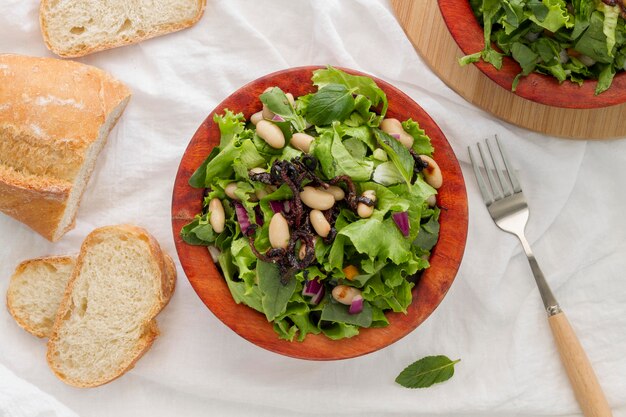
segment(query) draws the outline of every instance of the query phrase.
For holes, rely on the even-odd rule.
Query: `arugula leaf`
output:
[[[307,109],[306,118],[309,123],[319,126],[328,125],[335,121],[342,121],[354,110],[355,102],[354,98],[350,90],[346,86],[339,84],[328,84],[315,93],[310,100]]]
[[[387,154],[407,184],[410,186],[413,175],[414,160],[410,153],[398,140],[377,128],[373,128],[374,134],[379,145]]]
[[[452,361],[447,356],[441,355],[436,356],[427,356],[413,363],[405,368],[396,378],[395,382],[404,387],[409,388],[427,388],[434,384],[443,382],[451,378],[454,374],[454,365],[461,361],[459,359]]]
[[[272,321],[284,312],[290,299],[294,293],[297,283],[295,277],[290,277],[286,283],[281,282],[281,276],[276,264],[264,262],[258,259],[257,264],[257,274],[259,282],[258,286],[262,294],[262,302],[263,310],[268,321]]]

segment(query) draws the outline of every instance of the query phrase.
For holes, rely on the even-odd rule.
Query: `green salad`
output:
[[[205,189],[202,212],[181,230],[181,237],[191,245],[206,245],[219,266],[234,300],[264,314],[280,338],[303,341],[307,334],[322,334],[334,340],[358,335],[360,328],[383,327],[389,324],[384,312],[405,312],[412,301],[412,289],[422,270],[429,267],[429,254],[438,239],[440,210],[436,205],[436,190],[442,183],[441,171],[432,157],[434,150],[429,139],[416,121],[385,118],[388,105],[386,94],[368,77],[351,75],[332,67],[313,71],[312,82],[317,88],[317,92],[295,98],[278,87],[269,88],[260,96],[259,111],[247,120],[235,108],[213,118],[221,133],[220,142],[189,180],[191,186]]]
[[[482,59],[500,70],[503,56],[510,56],[520,64],[522,70],[514,80],[512,89],[515,90],[521,77],[536,72],[553,76],[561,83],[567,80],[582,85],[585,79],[598,80],[595,93],[599,94],[609,88],[616,73],[623,70],[626,62],[625,6],[622,0],[469,0],[475,14],[484,27],[485,49],[460,59],[462,66]],[[501,51],[493,50],[492,41],[496,44]]]

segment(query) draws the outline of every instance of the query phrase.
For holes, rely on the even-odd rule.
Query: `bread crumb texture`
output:
[[[39,337],[49,337],[52,329],[56,314],[64,294],[67,283],[70,277],[76,261],[75,257],[47,257],[23,261],[17,268],[10,281],[7,293],[7,305],[11,314],[19,325],[32,334]]]
[[[74,57],[139,41],[189,27],[199,20],[204,10],[206,0],[111,0],[104,2],[100,0],[43,0],[41,4],[40,19],[44,39],[51,50],[61,56]]]
[[[128,232],[117,229],[93,233],[85,242],[64,301],[59,312],[53,335],[49,343],[48,360],[55,373],[68,383],[79,386],[94,386],[110,381],[125,372],[151,344],[158,332],[153,319],[163,306],[162,279],[169,279],[164,273],[161,249],[155,252],[149,241],[133,232]]]

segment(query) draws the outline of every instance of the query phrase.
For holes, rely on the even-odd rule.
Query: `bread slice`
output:
[[[176,273],[172,259],[163,254],[156,240],[143,229],[129,225],[101,227],[89,234],[83,243],[74,269],[58,311],[51,336],[48,342],[47,361],[53,372],[64,382],[77,387],[93,387],[109,382],[127,372],[151,345],[159,333],[154,318],[168,302],[174,289]]]
[[[7,306],[10,313],[21,327],[35,336],[42,338],[50,335],[58,308],[63,297],[66,286],[76,262],[76,256],[52,256],[27,260],[19,264],[11,278],[7,293]]]
[[[202,17],[207,0],[110,0],[106,2],[99,0],[42,0],[40,7],[40,23],[44,41],[50,50],[62,57],[80,57],[94,52],[134,43],[147,39],[183,29],[192,26]]]
[[[64,294],[69,279],[76,262],[76,256],[49,256],[24,261],[18,265],[10,281],[7,293],[7,306],[10,313],[14,318],[18,325],[30,333],[41,338],[46,338],[50,336],[57,312]],[[169,288],[167,292],[171,295],[174,290],[176,279],[176,271],[173,261],[169,255],[164,254],[166,259],[167,274],[169,278]]]
[[[51,241],[56,241],[73,226],[80,199],[109,133],[122,113],[130,97],[128,88],[101,70],[80,63],[49,58],[38,58],[0,53],[0,210],[27,225]]]

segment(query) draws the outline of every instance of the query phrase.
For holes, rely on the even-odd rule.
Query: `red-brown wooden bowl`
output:
[[[424,110],[409,97],[386,82],[372,77],[387,94],[389,102],[388,116],[403,120],[409,118],[416,119],[430,137],[435,148],[435,157],[443,173],[444,182],[439,191],[438,204],[442,209],[440,219],[440,238],[432,253],[430,268],[425,271],[413,290],[414,300],[406,314],[392,313],[387,314],[390,324],[387,328],[362,329],[358,336],[334,342],[322,335],[308,335],[303,343],[280,340],[265,316],[242,304],[235,303],[225,282],[205,247],[188,245],[180,237],[180,229],[200,212],[203,192],[188,185],[190,176],[219,142],[220,135],[218,127],[213,121],[213,115],[222,113],[227,108],[244,114],[247,119],[261,108],[259,96],[268,86],[278,86],[297,97],[315,90],[311,82],[312,71],[321,67],[310,66],[290,69],[267,75],[246,85],[227,98],[212,111],[195,133],[182,158],[175,182],[172,203],[172,223],[174,239],[181,264],[191,284],[206,306],[225,324],[242,337],[263,348],[292,357],[314,360],[331,360],[355,357],[381,349],[405,336],[426,319],[440,303],[453,282],[464,252],[468,220],[466,191],[460,166],[449,144],[440,129]],[[354,74],[361,73],[343,69]]]
[[[559,84],[555,77],[534,73],[521,79],[514,94],[529,100],[549,106],[576,109],[588,109],[605,107],[620,104],[626,102],[626,72],[621,72],[616,75],[610,88],[599,95],[595,95],[596,80],[586,80],[582,86],[568,81]],[[483,29],[472,11],[468,0],[438,0],[438,4],[445,22],[452,36],[464,54],[469,54],[481,51],[484,47],[484,38]],[[498,70],[490,64],[480,61],[475,64],[485,75],[502,87],[510,91],[515,77],[522,69],[515,60],[509,57],[504,57],[502,68]]]

